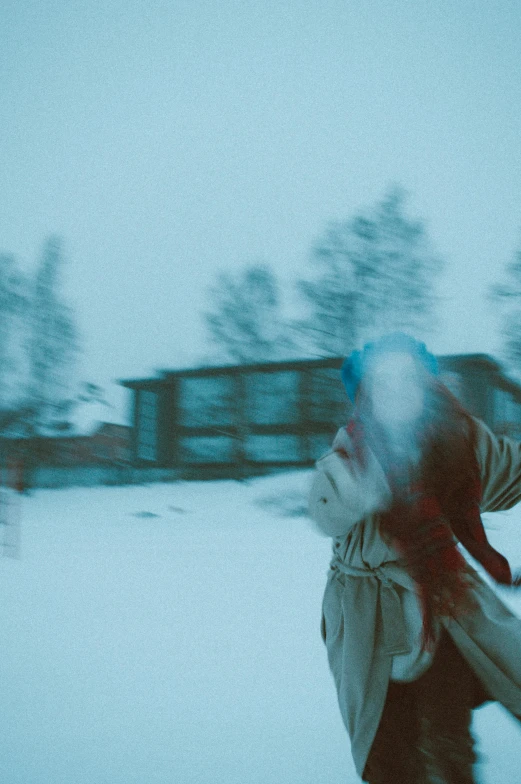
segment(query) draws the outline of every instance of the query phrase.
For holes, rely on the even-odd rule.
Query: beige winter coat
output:
[[[396,554],[378,534],[378,512],[388,507],[389,493],[385,478],[374,455],[368,474],[360,475],[353,460],[344,460],[332,451],[318,461],[310,493],[310,514],[323,533],[333,537],[333,556],[322,603],[321,633],[326,646],[329,664],[335,682],[342,717],[351,740],[351,749],[357,771],[361,777],[382,713],[389,681],[403,670],[414,678],[415,667],[419,672],[429,664],[418,659],[418,646],[413,638],[419,630],[420,615],[411,610],[417,603],[410,577],[396,564]],[[448,619],[442,623],[491,696],[521,718],[521,620],[510,611],[483,579],[475,574],[474,595],[480,609],[458,620]],[[483,488],[481,512],[491,512],[509,509],[521,500],[521,443],[509,438],[496,436],[482,421],[475,419],[478,429],[477,457],[479,461]],[[349,439],[344,428],[340,438]]]

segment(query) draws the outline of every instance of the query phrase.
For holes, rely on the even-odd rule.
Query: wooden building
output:
[[[115,465],[128,462],[131,456],[130,443],[131,435],[129,427],[121,424],[100,422],[98,427],[90,434],[61,435],[46,439],[52,451],[52,459],[46,461],[56,466],[71,467],[106,464]]]
[[[337,429],[349,415],[350,403],[342,384],[339,371],[344,358],[325,359],[200,368],[165,372],[158,378],[120,381],[122,385],[132,391],[131,462],[137,466],[151,465],[178,469],[181,476],[211,476],[261,473],[276,467],[309,466],[328,448]],[[506,432],[521,439],[521,386],[506,376],[498,362],[484,354],[438,356],[441,378],[471,413],[481,418],[496,432]]]
[[[7,462],[11,459],[21,460],[35,466],[52,466],[64,468],[73,468],[97,465],[114,465],[131,464],[131,428],[127,425],[100,422],[93,432],[88,434],[62,434],[28,437],[17,435],[2,436],[2,448],[3,462]]]

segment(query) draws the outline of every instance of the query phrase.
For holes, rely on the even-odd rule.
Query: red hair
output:
[[[363,462],[366,445],[374,452],[386,475],[392,494],[392,506],[378,516],[381,535],[392,543],[416,583],[424,614],[424,645],[433,641],[433,617],[460,613],[473,605],[469,601],[469,571],[467,563],[456,545],[458,539],[498,582],[511,585],[512,577],[508,561],[489,544],[481,521],[480,506],[482,492],[480,470],[476,452],[477,426],[471,415],[441,381],[417,363],[424,395],[423,410],[417,420],[406,428],[406,438],[417,453],[413,474],[407,471],[407,459],[397,455],[383,425],[373,416],[370,393],[363,378],[357,397],[353,417],[348,427],[358,456]]]

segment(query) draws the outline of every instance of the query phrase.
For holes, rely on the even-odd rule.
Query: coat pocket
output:
[[[338,635],[340,633],[343,620],[343,611],[341,595],[343,587],[336,579],[332,579],[328,583],[325,590],[322,605],[321,622],[320,626],[322,639],[326,645],[330,645]]]
[[[326,634],[325,619],[324,614],[322,611],[321,617],[320,630],[322,639],[325,644],[326,642]]]

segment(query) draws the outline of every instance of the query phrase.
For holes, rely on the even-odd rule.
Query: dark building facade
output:
[[[343,358],[320,359],[166,371],[158,378],[120,381],[122,385],[132,391],[131,462],[137,466],[151,465],[179,469],[180,475],[225,475],[228,469],[233,474],[241,469],[250,474],[284,466],[310,466],[329,446],[336,431],[349,415],[350,404],[341,382],[339,372]],[[470,412],[482,419],[495,431],[521,438],[521,386],[506,376],[498,362],[484,354],[438,356],[441,378]]]
[[[99,427],[90,435],[73,435],[41,436],[32,438],[12,437],[2,438],[3,453],[9,458],[26,460],[28,455],[32,455],[34,464],[62,467],[73,467],[106,464],[130,463],[132,454],[131,449],[131,428],[125,425],[106,423],[100,423]]]

